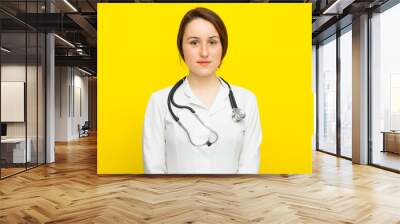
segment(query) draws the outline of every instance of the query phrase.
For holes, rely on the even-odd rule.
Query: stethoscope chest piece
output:
[[[245,112],[242,110],[238,108],[233,108],[232,111],[232,118],[235,122],[239,122],[243,120],[246,116]]]
[[[211,131],[208,137],[208,140],[206,144],[208,146],[210,146],[216,142],[217,142],[218,138],[218,134],[215,132]]]

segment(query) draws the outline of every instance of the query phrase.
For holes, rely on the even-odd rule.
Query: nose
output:
[[[204,58],[208,57],[209,51],[207,44],[202,44],[201,48],[201,52],[200,53],[201,57],[205,57]]]

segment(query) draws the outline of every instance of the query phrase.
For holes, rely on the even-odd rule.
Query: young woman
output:
[[[181,22],[177,38],[178,51],[189,69],[189,74],[173,86],[153,93],[151,97],[146,110],[143,133],[143,156],[145,173],[150,174],[209,174],[258,173],[259,167],[259,149],[261,142],[261,128],[257,103],[255,95],[246,89],[228,84],[225,80],[216,74],[227,51],[228,41],[227,33],[224,23],[217,14],[207,8],[196,8],[187,12]]]

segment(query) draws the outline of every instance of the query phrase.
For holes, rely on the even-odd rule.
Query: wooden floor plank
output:
[[[181,223],[392,223],[400,223],[400,175],[373,167],[353,164],[349,161],[318,152],[313,152],[313,175],[217,175],[177,175],[152,177],[141,175],[96,175],[96,135],[81,140],[56,145],[56,163],[42,166],[0,181],[0,223]]]

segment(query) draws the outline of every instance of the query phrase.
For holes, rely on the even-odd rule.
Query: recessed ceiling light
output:
[[[337,0],[326,9],[321,13],[325,15],[328,14],[342,14],[344,9],[354,2],[356,0]]]
[[[78,67],[78,71],[79,70],[84,73],[88,75],[92,76],[93,74],[89,72]]]
[[[75,45],[74,45],[70,42],[60,36],[56,34],[53,35],[65,43],[73,48],[75,48]]]
[[[4,47],[1,47],[1,51],[3,51],[7,53],[10,53],[12,51]]]
[[[78,10],[69,2],[67,1],[69,0],[64,0],[64,1],[74,12],[78,12]]]

